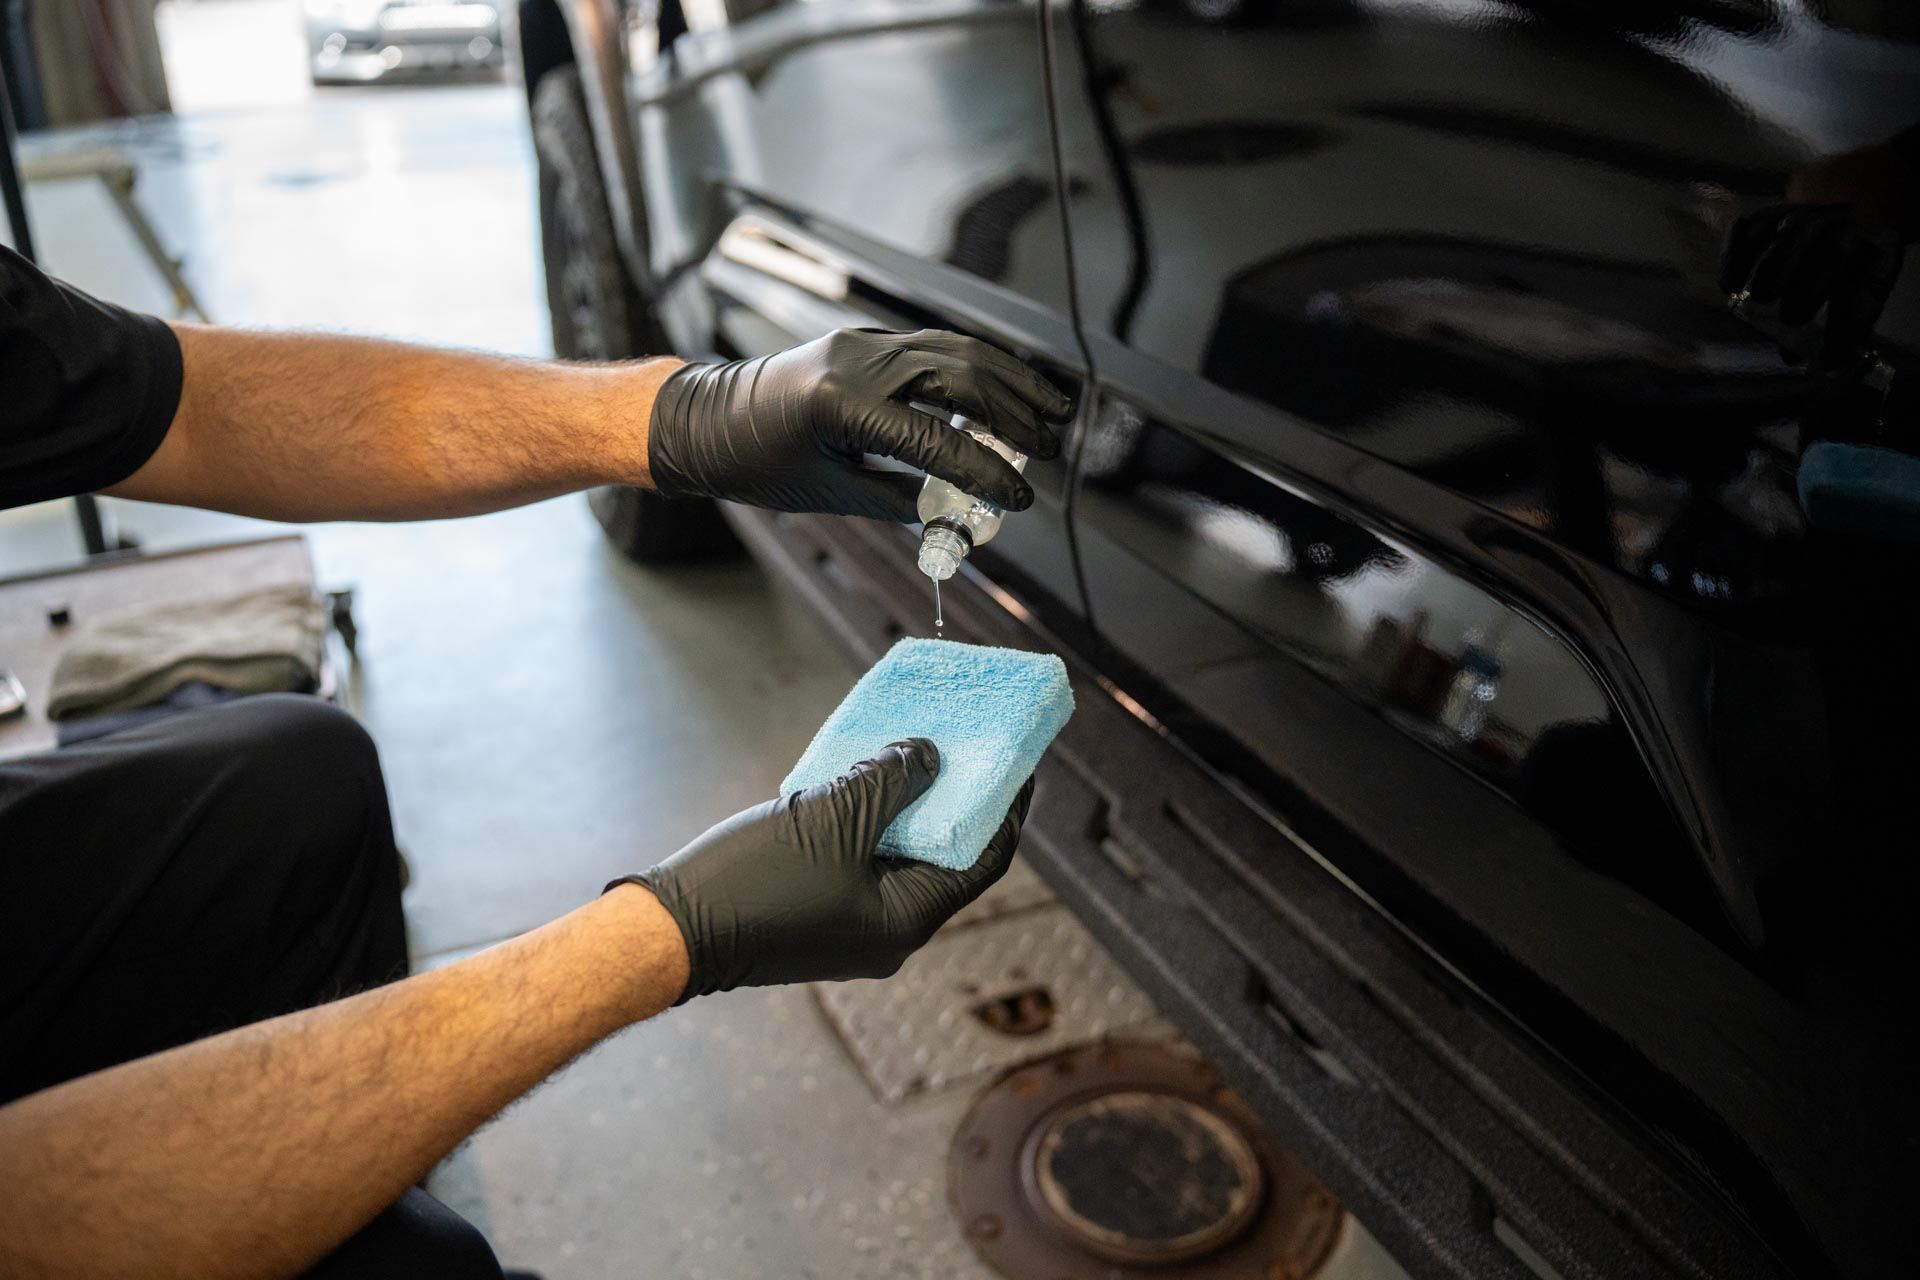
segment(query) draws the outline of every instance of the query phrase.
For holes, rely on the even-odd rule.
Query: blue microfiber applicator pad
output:
[[[1803,454],[1798,475],[1798,491],[1803,508],[1814,525],[1838,531],[1911,543],[1920,543],[1920,458],[1888,448],[1821,441],[1809,446]]]
[[[858,681],[847,697],[829,717],[783,783],[782,793],[830,781],[891,743],[909,737],[927,737],[940,749],[940,769],[932,786],[888,827],[880,842],[881,852],[959,870],[972,866],[998,828],[1021,786],[1072,713],[1073,701],[1064,664],[1057,656],[910,637],[900,641]]]

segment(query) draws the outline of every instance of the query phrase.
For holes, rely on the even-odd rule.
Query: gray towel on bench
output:
[[[144,607],[81,624],[65,644],[53,676],[48,712],[50,719],[61,720],[126,711],[160,701],[191,680],[242,693],[309,691],[317,686],[322,658],[325,618],[321,605],[305,587],[277,586],[220,599]]]

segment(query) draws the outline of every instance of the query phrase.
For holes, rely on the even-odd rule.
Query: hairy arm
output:
[[[624,885],[553,923],[459,963],[357,996],[226,1033],[59,1085],[0,1108],[0,1274],[12,1277],[72,1275],[215,1278],[292,1275],[324,1256],[403,1192],[476,1127],[597,1041],[672,1004],[688,983],[689,955],[676,922],[646,889]]]
[[[680,362],[670,357],[617,365],[578,365],[509,358],[348,336],[258,332],[177,323],[184,370],[180,403],[161,447],[134,475],[110,491],[117,496],[210,508],[281,520],[393,520],[450,517],[495,510],[605,483],[650,484],[646,442],[655,391]]]
[[[539,362],[335,335],[253,332],[176,323],[183,361],[181,400],[159,449],[135,474],[109,491],[116,495],[285,520],[404,520],[476,514],[602,484],[632,484],[673,496],[704,496],[781,509],[915,521],[920,474],[869,469],[867,455],[891,457],[1018,511],[1033,502],[1033,489],[1003,457],[947,424],[958,413],[1035,456],[1057,457],[1060,443],[1052,426],[1072,413],[1068,398],[1028,367],[996,348],[952,333],[842,330],[769,357],[694,366],[669,357],[612,365]]]

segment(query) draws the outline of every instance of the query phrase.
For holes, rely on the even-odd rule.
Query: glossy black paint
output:
[[[1901,129],[1900,90],[1916,90],[1913,60],[1839,52],[1867,65],[1849,95],[1804,104],[1801,68],[1850,38],[1756,5],[1731,30],[1675,16],[1669,36],[1648,39],[1644,9],[1625,25],[1552,21],[1554,6],[1384,4],[1342,6],[1293,22],[1284,6],[1235,27],[1208,26],[1169,8],[1064,6],[1062,129],[1083,193],[1070,203],[1090,339],[1106,392],[1218,457],[1321,483],[1336,505],[1374,506],[1340,473],[1374,459],[1471,503],[1469,516],[1408,492],[1374,516],[1429,538],[1471,539],[1473,564],[1509,581],[1503,594],[1599,669],[1740,940],[1757,950],[1770,940],[1763,884],[1833,828],[1829,752],[1800,728],[1820,702],[1806,639],[1781,617],[1805,591],[1805,537],[1793,487],[1800,417],[1815,389],[1766,336],[1730,313],[1716,279],[1725,234],[1742,208],[1778,196],[1790,172],[1816,158],[1801,130],[1811,114],[1835,150],[1876,142]],[[1630,581],[1651,622],[1614,607],[1562,609],[1550,597],[1567,578],[1605,572]],[[1777,714],[1756,719],[1749,689],[1711,685],[1688,703],[1665,696],[1732,668],[1790,686],[1767,691]],[[1145,600],[1102,600],[1101,574],[1088,580],[1101,625],[1124,650]],[[1551,563],[1538,575],[1488,565],[1493,542]],[[1193,413],[1198,385],[1234,394],[1208,416]],[[1088,508],[1091,544],[1109,507]]]
[[[1901,629],[1915,581],[1896,555],[1809,537],[1793,488],[1799,448],[1815,434],[1860,434],[1858,386],[1787,360],[1771,326],[1732,312],[1717,279],[1728,231],[1824,156],[1879,144],[1920,120],[1920,49],[1893,7],[1853,9],[1844,25],[1766,3],[1706,7],[1414,2],[1245,6],[1231,25],[1198,21],[1190,8],[1058,0],[1050,6],[1084,330],[1119,465],[1107,465],[1095,431],[1075,512],[1091,617],[1144,702],[1286,814],[1300,803],[1301,743],[1278,722],[1303,665],[1519,806],[1560,848],[1491,901],[1481,880],[1515,872],[1472,827],[1437,807],[1426,836],[1455,850],[1443,861],[1392,848],[1350,849],[1342,862],[1368,889],[1594,1072],[1686,1143],[1713,1147],[1754,1120],[1707,1041],[1753,1035],[1702,948],[1714,946],[1775,983],[1754,1065],[1782,1080],[1830,1007],[1808,991],[1838,981],[1863,992],[1913,968],[1898,924],[1914,881],[1868,852],[1895,827],[1888,797],[1851,784],[1910,722],[1915,674],[1905,661],[1838,676],[1862,629]],[[1581,969],[1609,962],[1529,945],[1539,929],[1643,931],[1632,900],[1554,901],[1588,869],[1601,870],[1688,926],[1663,954],[1693,1027],[1646,1002],[1602,1010]],[[1751,1138],[1756,1158],[1728,1178],[1752,1190],[1820,1157],[1785,1131]],[[1881,322],[1882,353],[1909,362],[1920,333],[1920,295],[1907,275]],[[1383,769],[1341,781],[1348,805],[1411,805],[1406,782]],[[1862,554],[1875,555],[1887,578],[1837,616],[1829,585]],[[1886,992],[1854,1005],[1859,1042],[1901,1043]],[[1803,1079],[1774,1102],[1804,1107],[1808,1127],[1831,1122],[1830,1088]],[[1809,1211],[1817,1254],[1847,1234],[1840,1209]]]
[[[1260,693],[1261,675],[1279,656],[1338,686],[1401,733],[1445,756],[1549,825],[1573,856],[1640,889],[1717,938],[1725,933],[1710,887],[1600,684],[1574,650],[1520,612],[1406,543],[1332,509],[1272,475],[1234,461],[1110,397],[1103,400],[1084,451],[1076,509],[1101,634],[1157,688],[1147,696],[1172,719],[1196,712],[1253,756],[1285,769],[1285,754],[1267,721],[1277,700]]]
[[[1733,225],[1839,155],[1879,144],[1920,121],[1920,24],[1903,4],[1537,0],[810,1],[709,16],[660,53],[644,18],[630,24],[627,84],[663,322],[684,352],[758,353],[845,323],[958,327],[1032,358],[1077,393],[1081,413],[1067,458],[1034,467],[1040,503],[1006,524],[989,557],[1061,633],[1085,637],[1110,679],[1261,809],[1306,835],[1342,873],[1716,1184],[1796,1267],[1867,1273],[1878,1246],[1856,1208],[1898,1175],[1908,1025],[1915,877],[1903,753],[1920,713],[1920,675],[1910,657],[1920,573],[1910,553],[1809,530],[1793,493],[1799,451],[1810,438],[1895,435],[1920,340],[1920,287],[1903,274],[1876,331],[1893,398],[1862,385],[1861,367],[1813,368],[1782,353],[1809,346],[1766,314],[1732,310],[1716,276]]]

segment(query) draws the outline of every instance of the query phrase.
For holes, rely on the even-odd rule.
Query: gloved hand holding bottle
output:
[[[1014,452],[1051,459],[1059,454],[1059,438],[1049,424],[1067,421],[1072,406],[1064,394],[1015,358],[979,340],[934,330],[905,333],[846,328],[796,348],[752,360],[684,366],[668,376],[653,401],[646,454],[653,489],[667,496],[710,496],[779,510],[851,515],[914,522],[924,477],[863,467],[863,454],[881,455],[903,461],[999,508],[1021,511],[1033,503],[1033,491],[1010,458]],[[1010,446],[993,447],[912,404],[942,407]]]
[[[937,584],[954,575],[962,559],[997,533],[1004,517],[1001,508],[975,491],[969,491],[937,475],[929,475],[922,486],[916,509],[924,528],[917,561],[919,569]],[[956,416],[953,425],[984,447],[992,450],[1017,472],[1024,472],[1027,456],[965,418]]]

